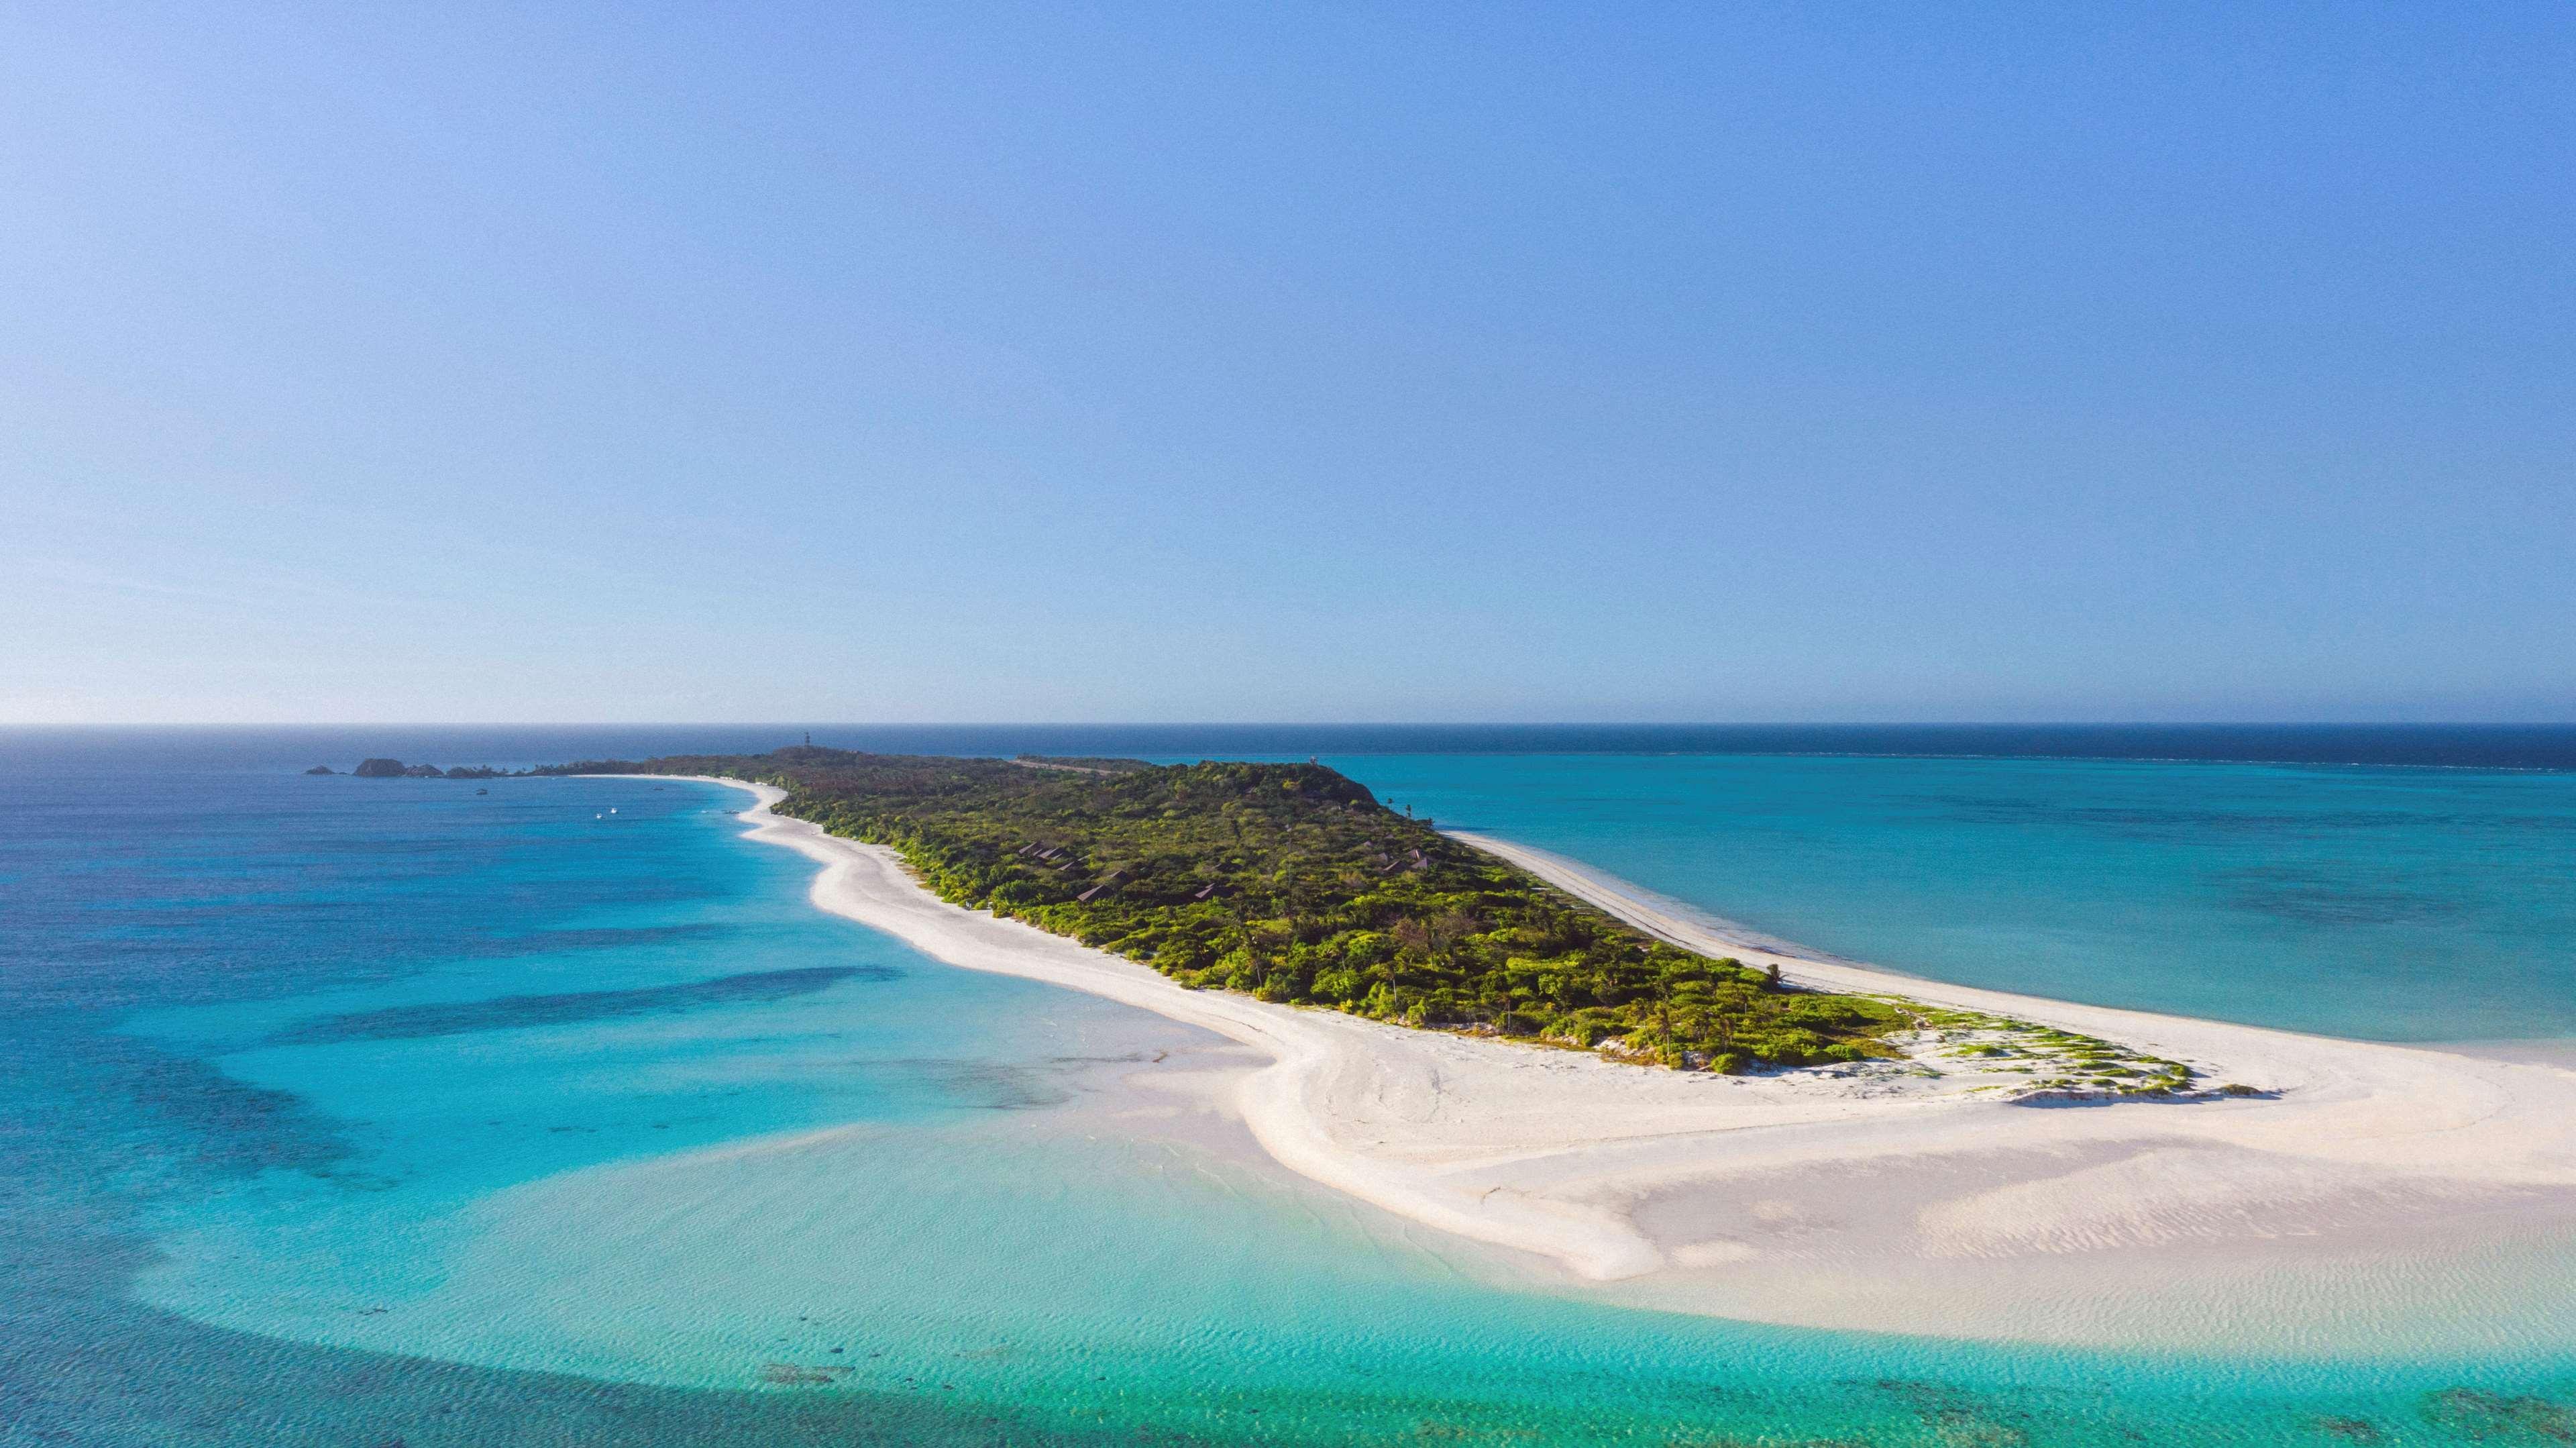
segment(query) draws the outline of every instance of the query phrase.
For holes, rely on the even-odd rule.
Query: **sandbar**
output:
[[[1231,1105],[1265,1153],[1311,1181],[1487,1248],[1538,1286],[1674,1310],[1807,1326],[2090,1344],[2290,1353],[2524,1355],[2576,1348],[2576,1073],[2551,1066],[2044,1000],[1903,976],[1736,937],[1697,913],[1560,857],[1485,836],[1456,835],[1643,929],[1695,950],[1779,967],[1793,985],[1875,993],[2014,1018],[2144,1049],[2263,1094],[2243,1098],[2048,1106],[2000,1100],[1977,1077],[1908,1060],[1727,1076],[1625,1064],[1588,1053],[1404,1027],[1177,985],[1145,966],[1014,921],[944,903],[915,882],[897,855],[770,812],[778,789],[726,779],[756,796],[747,834],[816,860],[812,902],[954,966],[1031,978],[1109,998],[1221,1034],[1269,1058],[1230,1083]]]

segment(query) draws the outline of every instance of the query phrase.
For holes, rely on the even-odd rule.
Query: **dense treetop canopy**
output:
[[[1002,914],[1145,963],[1190,989],[1228,989],[1405,1024],[1495,1033],[1687,1067],[1731,1070],[1891,1055],[1884,1036],[1909,1024],[1892,1005],[1874,999],[1790,990],[1730,959],[1710,959],[1648,936],[1506,863],[1381,806],[1363,785],[1320,765],[1206,762],[1165,768],[1122,759],[992,759],[868,754],[802,746],[760,755],[582,763],[562,771],[710,774],[770,782],[788,792],[777,812],[815,822],[832,833],[892,847],[945,900]]]

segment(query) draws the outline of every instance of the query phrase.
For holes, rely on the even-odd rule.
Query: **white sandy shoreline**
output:
[[[2010,1105],[1897,1063],[1730,1078],[1619,1064],[1594,1056],[1416,1030],[1176,985],[1149,968],[1020,923],[948,905],[915,884],[895,855],[771,813],[776,789],[713,779],[754,793],[749,835],[815,859],[814,904],[890,934],[940,961],[1079,989],[1214,1031],[1272,1058],[1236,1082],[1233,1105],[1263,1149],[1294,1172],[1421,1224],[1554,1263],[1575,1283],[1654,1307],[1817,1326],[2078,1342],[2205,1344],[2217,1323],[2239,1347],[2360,1350],[2387,1334],[2389,1349],[2531,1350],[2536,1336],[2576,1331],[2565,1282],[2576,1226],[2576,1073],[2533,1065],[2012,996],[1789,955],[1716,935],[1703,920],[1572,862],[1487,837],[1459,836],[1642,928],[1694,949],[1780,966],[1795,982],[2010,1016],[2140,1047],[2277,1098],[2054,1108]]]

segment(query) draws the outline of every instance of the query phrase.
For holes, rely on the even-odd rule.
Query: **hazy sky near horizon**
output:
[[[389,720],[2576,719],[2576,7],[2536,4],[2238,6],[19,6],[0,13],[0,722]]]

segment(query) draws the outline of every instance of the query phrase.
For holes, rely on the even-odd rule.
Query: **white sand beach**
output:
[[[1019,923],[945,904],[915,884],[895,855],[770,813],[776,789],[726,780],[759,796],[749,833],[817,860],[813,902],[953,965],[1038,979],[1117,1000],[1222,1034],[1271,1058],[1231,1084],[1232,1105],[1265,1151],[1299,1174],[1414,1221],[1525,1256],[1533,1282],[1664,1308],[1811,1326],[2102,1344],[2494,1353],[2576,1341],[2568,1277],[2576,1236],[2576,1072],[2541,1065],[2098,1008],[1951,986],[1729,941],[1689,911],[1549,855],[1488,838],[1458,835],[1635,924],[1690,948],[1780,968],[1795,985],[1881,993],[2103,1037],[2268,1094],[2249,1098],[2050,1106],[2001,1100],[1992,1075],[1935,1058],[1729,1077],[1622,1064],[1590,1054],[1400,1027],[1175,985],[1148,968]]]

